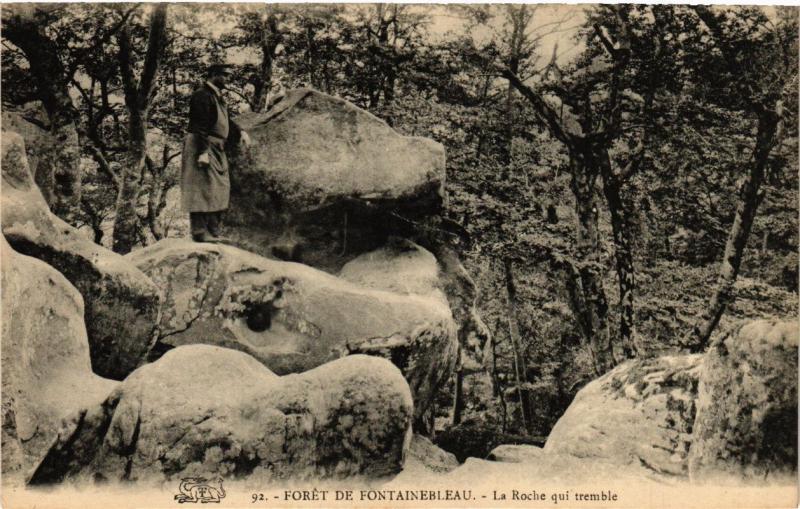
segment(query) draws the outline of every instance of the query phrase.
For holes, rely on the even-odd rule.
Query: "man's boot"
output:
[[[206,214],[206,229],[208,233],[205,238],[204,242],[221,243],[230,243],[230,239],[227,238],[220,235],[221,212],[210,212]]]

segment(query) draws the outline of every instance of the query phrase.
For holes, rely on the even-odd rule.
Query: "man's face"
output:
[[[226,71],[226,72],[217,73],[213,76],[210,81],[217,87],[221,90],[224,89],[229,81],[230,73]]]

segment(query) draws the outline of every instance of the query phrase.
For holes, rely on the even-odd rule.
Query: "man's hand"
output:
[[[243,131],[241,131],[241,142],[246,146],[250,146],[251,144],[251,140],[247,132]]]
[[[203,164],[208,165],[210,161],[209,160],[209,155],[207,152],[203,152],[198,158],[198,164]]]

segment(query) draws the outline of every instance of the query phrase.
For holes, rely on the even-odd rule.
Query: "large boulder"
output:
[[[493,461],[509,463],[530,463],[539,462],[545,459],[546,455],[543,448],[534,445],[524,444],[504,444],[494,448],[488,455],[487,459]]]
[[[434,295],[438,298],[446,299],[439,285],[440,271],[436,257],[430,252],[410,240],[392,237],[387,244],[376,250],[358,256],[343,266],[339,273],[339,277],[365,287],[384,290],[402,294]]]
[[[490,338],[491,334],[479,315],[476,305],[477,292],[474,282],[452,249],[444,247],[437,249],[437,256],[421,246],[407,239],[392,237],[379,249],[362,254],[346,263],[338,273],[341,278],[366,287],[390,291],[401,294],[430,296],[445,301],[451,310],[458,329],[459,344],[464,351],[472,354],[472,360],[481,360],[482,349]]]
[[[426,437],[418,434],[414,434],[408,451],[403,471],[407,474],[409,470],[415,470],[419,473],[426,472],[431,472],[439,474],[450,472],[459,466],[459,462],[453,454],[443,450],[434,444]]]
[[[439,388],[452,372],[457,348],[455,324],[446,301],[435,296],[407,295],[359,286],[305,265],[272,260],[230,246],[167,239],[127,255],[127,259],[146,273],[165,292],[157,352],[179,345],[202,343],[228,347],[249,353],[278,374],[304,371],[348,354],[366,353],[388,357],[401,368],[411,386],[417,413],[424,411]]]
[[[684,478],[688,477],[688,458],[696,409],[695,404],[699,374],[702,364],[703,355],[698,354],[627,361],[581,389],[568,409],[555,425],[547,439],[544,449],[547,454],[594,459],[627,468],[641,469],[643,473],[661,477]]]
[[[109,394],[116,383],[92,374],[87,336],[83,320],[83,300],[75,288],[56,270],[39,260],[18,254],[9,246],[4,237],[0,236],[0,248],[2,284],[2,467],[4,482],[21,482],[44,454],[56,436],[61,420],[79,409],[97,404]]]
[[[2,111],[2,131],[12,131],[23,137],[29,167],[34,180],[48,203],[52,203],[54,199],[54,174],[50,169],[50,165],[48,161],[54,142],[52,135],[46,130],[42,126],[48,122],[47,115],[42,109],[33,107],[23,111]]]
[[[122,257],[88,240],[74,228],[51,213],[40,192],[31,178],[22,138],[17,133],[2,131],[2,230],[8,241],[17,251],[44,261],[57,269],[76,287],[83,297],[93,371],[105,377],[122,379],[143,361],[156,338],[160,296],[158,288],[138,269]]]
[[[690,475],[694,481],[718,480],[722,477],[758,479],[795,476],[798,457],[798,373],[797,368],[799,328],[797,322],[779,322],[762,320],[741,325],[719,338],[707,353],[700,379],[694,437],[689,459]]]
[[[277,254],[317,266],[335,266],[335,261],[379,247],[389,234],[407,228],[409,218],[418,218],[439,212],[444,201],[445,153],[442,145],[429,139],[401,135],[380,119],[348,102],[310,89],[297,89],[289,92],[284,99],[263,113],[253,113],[238,117],[237,121],[251,136],[253,144],[231,160],[234,167],[228,224],[232,225],[230,235],[242,243],[242,247],[264,254]]]
[[[155,362],[137,369],[101,404],[84,413],[79,421],[69,421],[33,476],[31,484],[93,480],[159,482],[193,476],[232,478],[265,483],[272,480],[359,476],[378,477],[399,472],[411,435],[412,402],[409,388],[398,369],[384,359],[360,355],[343,358],[301,374],[278,377],[247,354],[214,346],[192,345],[174,349]]]
[[[513,453],[510,448],[523,446],[507,446],[499,460],[488,460],[470,457],[462,464],[452,469],[444,470],[424,469],[417,461],[410,460],[400,474],[385,484],[380,488],[395,490],[409,489],[414,490],[449,490],[451,499],[462,500],[485,499],[489,494],[498,506],[509,502],[520,504],[524,500],[531,506],[534,499],[521,498],[534,492],[547,494],[546,499],[534,500],[544,506],[559,506],[568,499],[562,498],[556,501],[552,498],[555,491],[585,492],[594,487],[591,491],[612,491],[621,494],[620,487],[631,486],[654,488],[663,487],[662,480],[642,475],[640,470],[628,468],[595,458],[581,458],[566,454],[549,454],[534,446],[525,446],[531,449]],[[605,502],[612,501],[606,497]]]
[[[655,480],[641,475],[637,471],[626,468],[621,468],[616,464],[598,459],[590,459],[560,454],[545,454],[540,458],[520,463],[492,461],[475,458],[469,458],[458,468],[442,477],[443,481],[449,485],[462,486],[486,492],[494,487],[514,486],[519,491],[545,486],[549,487],[548,494],[553,493],[554,486],[562,489],[579,487],[585,490],[587,486],[605,485],[609,487],[627,483],[628,486],[647,487],[658,486]],[[552,498],[548,497],[548,502],[553,503]],[[598,507],[598,503],[587,507]]]
[[[43,126],[50,124],[49,116],[40,102],[36,101],[27,104],[17,111],[2,111],[2,129],[20,134],[25,142],[31,173],[44,198],[52,210],[58,210],[65,213],[77,204],[80,197],[81,181],[79,168],[75,168],[74,164],[64,165],[65,157],[73,157],[69,161],[77,164],[78,145],[77,132],[68,128],[60,130],[57,137]]]
[[[459,463],[455,456],[438,447],[427,438],[418,434],[414,434],[411,440],[401,472],[388,481],[388,487],[435,479],[455,470],[459,467]]]

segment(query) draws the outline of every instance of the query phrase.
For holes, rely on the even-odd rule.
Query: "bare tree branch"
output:
[[[119,21],[106,31],[99,40],[95,41],[90,47],[80,49],[70,64],[67,76],[73,76],[83,59],[97,51],[101,51],[103,46],[109,41],[111,37],[119,31],[125,24],[134,11],[138,9],[140,4],[135,4],[127,10],[123,12],[122,16]]]
[[[596,34],[605,48],[612,57],[616,57],[616,50],[613,43],[605,36],[602,29],[598,23],[593,24],[593,28]]]
[[[138,100],[140,105],[145,105],[153,93],[155,88],[155,79],[159,64],[163,54],[163,49],[165,44],[166,18],[168,4],[164,3],[158,3],[153,12],[150,27],[150,33],[148,39],[148,44],[145,61],[138,92]]]
[[[561,122],[559,113],[554,110],[541,96],[521,81],[519,77],[508,68],[503,68],[501,73],[532,105],[537,113],[547,124],[553,135],[558,139],[568,145],[572,143],[573,136],[565,129]]]
[[[110,166],[107,160],[99,148],[90,143],[89,148],[95,161],[98,163],[100,170],[108,176],[114,185],[116,190],[118,191],[121,184],[121,178]]]

